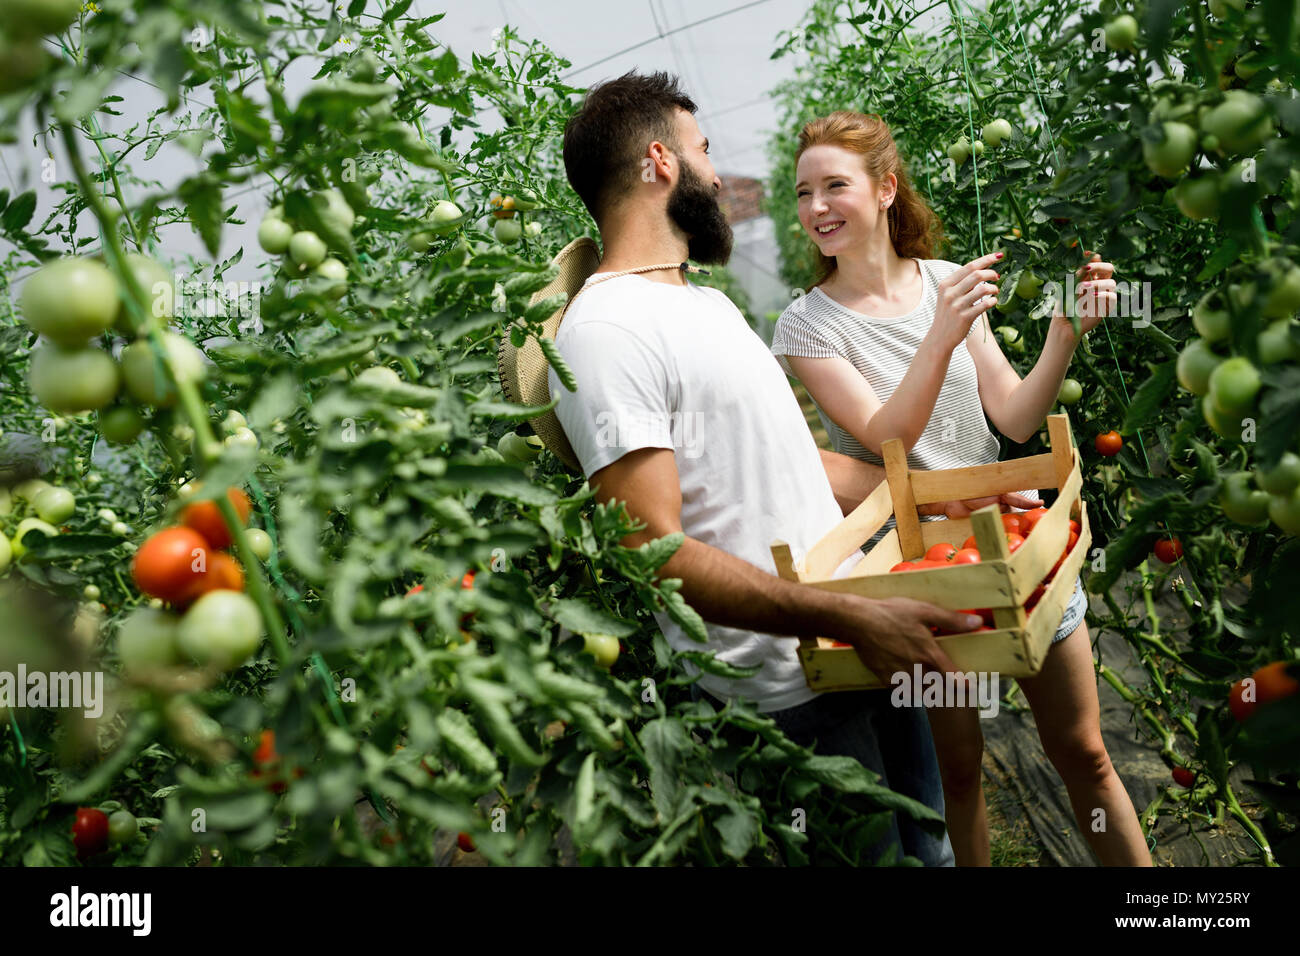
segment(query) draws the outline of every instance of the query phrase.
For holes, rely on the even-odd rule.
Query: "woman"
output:
[[[932,244],[939,231],[936,217],[912,188],[887,125],[879,117],[841,111],[804,126],[795,160],[799,220],[821,253],[822,274],[807,295],[794,301],[777,323],[771,348],[788,372],[800,379],[818,406],[837,451],[879,464],[883,440],[901,437],[913,468],[942,469],[997,461],[999,445],[984,415],[1006,436],[1021,444],[1039,429],[1056,398],[1078,340],[1067,317],[1054,315],[1042,354],[1023,382],[1003,355],[984,313],[996,303],[999,252],[960,265],[932,258]],[[1109,759],[1100,731],[1099,708],[1082,587],[1078,584],[1039,676],[1019,680],[1032,710],[1044,750],[1065,783],[1080,828],[1103,865],[1152,865],[1133,806]],[[975,708],[931,708],[928,712],[941,768],[948,826],[958,865],[990,865],[986,812],[981,786],[983,739]],[[1080,270],[1081,331],[1092,330],[1115,303],[1113,268],[1096,257]]]

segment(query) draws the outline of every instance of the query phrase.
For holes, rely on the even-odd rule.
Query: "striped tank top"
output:
[[[900,384],[936,316],[938,283],[961,266],[947,260],[916,260],[923,278],[923,293],[917,306],[904,315],[886,318],[865,315],[846,308],[817,288],[794,301],[778,319],[770,348],[787,374],[797,378],[784,356],[843,357],[861,373],[882,403],[887,401]],[[954,350],[929,423],[907,457],[911,469],[940,470],[997,462],[1000,446],[988,425],[979,395],[976,367],[968,350],[963,347]],[[826,415],[818,404],[816,408],[836,452],[878,465],[884,461]],[[967,335],[983,334],[984,323],[975,321]],[[895,524],[892,518],[870,543],[879,540]],[[922,520],[940,520],[942,516],[924,515]],[[1036,489],[1021,493],[1037,498]]]

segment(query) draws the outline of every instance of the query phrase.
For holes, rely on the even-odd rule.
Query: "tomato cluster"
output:
[[[255,603],[244,593],[245,573],[237,560],[224,550],[233,543],[230,532],[213,500],[202,500],[186,505],[180,513],[180,524],[158,530],[145,541],[133,559],[131,573],[136,586],[146,594],[184,610],[181,616],[151,608],[137,610],[124,621],[119,636],[119,651],[125,670],[138,671],[177,662],[180,652],[198,663],[229,670],[241,663],[256,650],[262,635],[261,615]],[[242,524],[247,522],[252,510],[248,497],[241,489],[231,488],[225,493]]]
[[[284,217],[283,205],[271,207],[258,229],[258,241],[263,250],[276,255],[288,254],[283,266],[289,274],[314,281],[330,299],[338,299],[347,293],[348,269],[341,259],[329,255],[330,243],[313,229],[300,228]],[[355,212],[339,190],[331,188],[320,191],[311,197],[311,201],[328,237],[335,237],[336,242],[350,233],[356,218]]]
[[[902,561],[890,568],[890,573],[945,567],[955,565],[980,563],[981,557],[975,536],[970,535],[959,549],[949,542],[941,542],[932,546],[922,558]],[[1047,508],[1039,507],[1029,511],[1004,513],[1001,517],[1009,552],[1013,553],[1021,547],[1038,522],[1047,514]],[[1065,549],[1045,579],[1030,596],[1025,605],[1026,611],[1032,611],[1058,570],[1078,541],[1080,526],[1074,519],[1070,519],[1068,541]],[[992,609],[984,608],[964,612],[981,616],[986,623],[982,630],[993,629]]]

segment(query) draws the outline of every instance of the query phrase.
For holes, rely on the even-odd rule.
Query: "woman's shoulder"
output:
[[[926,267],[935,275],[938,280],[942,280],[957,270],[961,268],[960,264],[952,261],[940,259],[924,259],[920,261]]]
[[[815,285],[804,293],[795,296],[791,302],[782,312],[777,320],[778,326],[787,325],[816,324],[826,310],[826,304],[823,295]]]

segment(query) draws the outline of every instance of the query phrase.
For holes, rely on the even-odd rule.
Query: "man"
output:
[[[565,130],[564,158],[569,181],[599,226],[604,258],[566,313],[555,344],[577,378],[578,391],[568,393],[550,370],[549,389],[562,395],[555,413],[600,501],[620,500],[645,529],[623,540],[630,548],[674,532],[685,532],[685,542],[658,573],[682,579],[682,594],[709,624],[709,648],[731,665],[762,667],[755,677],[735,681],[704,674],[698,684],[715,698],[748,697],[801,745],[817,740],[817,752],[853,755],[891,787],[943,813],[942,789],[926,716],[918,710],[890,707],[888,690],[818,695],[807,688],[793,637],[825,636],[852,644],[866,665],[884,679],[919,662],[927,669],[956,671],[928,627],[960,632],[979,626],[979,619],[908,599],[872,600],[791,583],[774,576],[770,544],[780,538],[803,554],[884,479],[881,468],[818,449],[787,379],[766,346],[722,292],[692,285],[678,267],[624,272],[684,262],[726,263],[733,237],[715,198],[721,185],[708,156],[708,144],[693,116],[697,108],[668,74],[631,74],[592,88]],[[898,818],[886,840],[929,865],[952,865],[951,845]],[[680,650],[700,649],[667,614],[656,615],[669,643]]]

